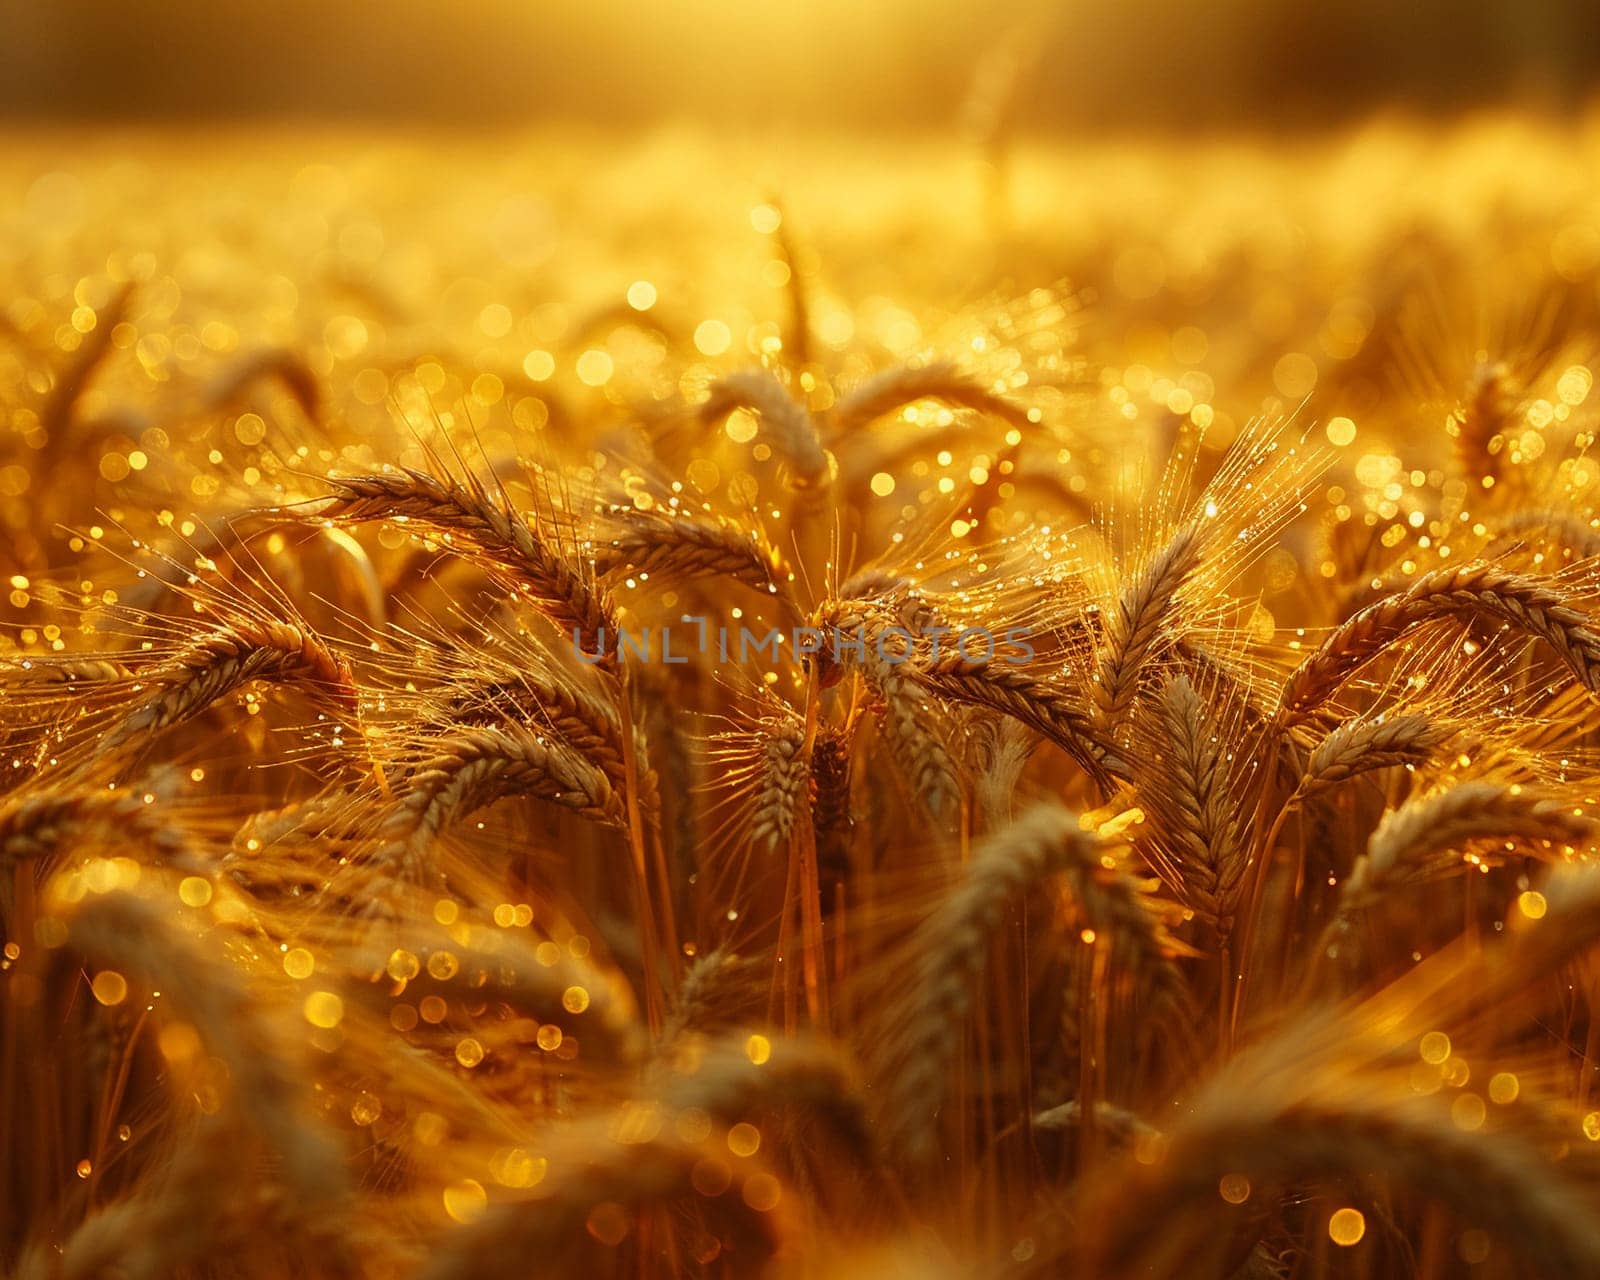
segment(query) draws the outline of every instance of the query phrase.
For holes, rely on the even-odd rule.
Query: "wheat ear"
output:
[[[32,862],[32,876],[37,884],[48,876],[59,852],[70,842],[90,837],[105,846],[137,847],[155,864],[202,875],[207,868],[186,831],[172,820],[168,811],[146,802],[143,795],[124,790],[113,791],[101,788],[70,788],[17,794],[0,807],[0,931],[14,926],[14,865]]]
[[[840,399],[830,416],[840,432],[857,430],[904,407],[922,400],[931,400],[993,416],[1021,428],[1032,428],[1036,426],[1025,409],[983,385],[976,379],[960,372],[949,362],[937,361],[921,366],[904,365],[886,370],[869,378]]]
[[[140,737],[150,735],[192,720],[227,695],[254,680],[304,687],[314,694],[329,699],[343,712],[354,717],[360,702],[348,664],[307,628],[284,621],[260,622],[242,619],[231,621],[189,643],[175,657],[154,670],[139,672],[139,679],[157,687],[109,727],[99,739],[99,753],[109,753]]]
[[[186,832],[170,820],[167,811],[146,802],[143,795],[126,789],[75,788],[15,794],[0,809],[0,862],[41,861],[53,857],[68,839],[83,832],[114,833],[123,843],[132,838],[159,864],[186,870],[197,869],[202,863]]]
[[[1485,840],[1529,846],[1576,845],[1591,836],[1595,824],[1547,798],[1492,782],[1471,781],[1411,801],[1387,814],[1369,841],[1367,852],[1357,860],[1341,891],[1335,926],[1377,901],[1388,889],[1429,879],[1451,864],[1440,857]]]
[[[948,825],[958,816],[963,789],[939,708],[925,696],[931,691],[917,670],[914,639],[895,625],[896,616],[889,602],[881,599],[855,600],[834,597],[817,610],[812,627],[827,636],[854,635],[861,646],[847,661],[858,670],[877,699],[879,733],[914,802],[924,805],[934,821]],[[826,651],[817,660],[822,663],[844,658],[842,645],[830,657]]]
[[[1600,530],[1592,520],[1568,512],[1541,509],[1518,512],[1496,523],[1497,536],[1483,554],[1489,559],[1519,548],[1544,544],[1564,547],[1576,559],[1588,559],[1600,555]]]
[[[729,1126],[764,1111],[800,1108],[812,1119],[823,1122],[841,1148],[863,1163],[871,1163],[874,1145],[855,1068],[836,1047],[824,1040],[804,1037],[775,1039],[741,1030],[727,1033],[717,1040],[672,1053],[653,1081],[652,1094],[677,1111],[696,1109]]]
[[[179,1142],[171,1157],[164,1161],[160,1182],[96,1212],[71,1233],[60,1250],[59,1269],[40,1273],[63,1280],[99,1280],[112,1275],[129,1280],[160,1280],[245,1243],[252,1229],[259,1229],[259,1195],[240,1194],[247,1188],[230,1186],[230,1175],[240,1168],[240,1138],[236,1129],[215,1117],[203,1117]],[[197,1204],[215,1205],[212,1211],[196,1212]]]
[[[1171,1132],[1163,1156],[1153,1166],[1129,1162],[1122,1176],[1103,1179],[1081,1219],[1093,1225],[1084,1273],[1100,1276],[1198,1275],[1192,1231],[1150,1233],[1148,1222],[1193,1223],[1211,1219],[1221,1177],[1243,1173],[1255,1186],[1321,1180],[1353,1182],[1379,1177],[1450,1209],[1460,1221],[1485,1226],[1545,1275],[1600,1275],[1600,1234],[1588,1201],[1535,1146],[1503,1127],[1490,1134],[1465,1131],[1451,1122],[1448,1109],[1428,1100],[1386,1098],[1380,1082],[1342,1075],[1337,1090],[1322,1088],[1326,1078],[1313,1067],[1301,1067],[1306,1082],[1298,1088],[1236,1069],[1206,1090],[1185,1121]],[[1138,1214],[1125,1212],[1130,1203],[1141,1206]]]
[[[686,966],[677,990],[673,995],[670,1012],[660,1038],[662,1045],[670,1045],[677,1039],[705,1032],[713,1028],[741,1020],[745,1014],[742,1004],[751,1003],[748,989],[760,967],[753,959],[741,956],[724,945],[698,955]]]
[[[1405,713],[1388,717],[1355,719],[1340,725],[1325,735],[1311,752],[1298,788],[1304,795],[1366,773],[1395,766],[1424,764],[1457,735],[1455,729],[1420,713]]]
[[[64,456],[78,405],[94,376],[113,349],[112,334],[126,313],[134,287],[125,284],[98,313],[94,327],[84,338],[64,368],[54,376],[53,384],[40,408],[39,419],[47,434],[44,457],[46,473]]]
[[[1478,363],[1470,377],[1463,402],[1454,414],[1456,455],[1463,474],[1475,481],[1498,479],[1506,432],[1515,404],[1508,366],[1502,361]]]
[[[1556,973],[1600,942],[1600,863],[1557,863],[1539,887],[1548,909],[1542,918],[1522,917],[1512,937],[1493,950],[1480,953],[1480,983],[1470,985],[1471,1001],[1479,1007],[1497,1007],[1500,1001],[1511,998],[1520,988]]]
[[[970,1011],[1004,905],[1052,876],[1061,875],[1084,922],[1110,940],[1113,956],[1125,971],[1164,969],[1168,963],[1168,939],[1135,885],[1110,859],[1111,846],[1094,833],[1083,830],[1076,816],[1058,806],[1042,803],[975,848],[961,878],[912,939],[904,992],[888,1008],[879,1034],[882,1045],[879,1077],[887,1145],[917,1164],[932,1154],[935,1138],[933,1121],[947,1093],[950,1064],[963,1022]]]
[[[802,261],[790,229],[790,220],[780,208],[778,224],[771,233],[778,260],[787,268],[786,291],[790,306],[789,323],[783,335],[782,350],[786,362],[798,372],[812,361],[810,309]]]
[[[463,482],[410,469],[398,473],[329,479],[336,495],[312,509],[320,517],[350,521],[402,520],[458,540],[523,585],[539,608],[558,626],[573,633],[579,645],[604,668],[613,668],[618,627],[616,610],[608,592],[594,582],[593,575],[556,549],[531,523],[506,502],[491,495],[476,477]],[[613,638],[608,650],[605,637]]]
[[[893,661],[873,649],[861,665],[862,674],[883,705],[878,721],[881,736],[914,801],[924,806],[936,822],[948,825],[958,818],[964,790],[935,708],[930,704],[926,690],[907,665],[908,655],[900,655],[902,661]]]
[[[810,790],[810,772],[805,750],[804,722],[794,717],[773,721],[766,726],[759,743],[755,791],[751,816],[750,839],[757,848],[770,852],[786,849],[798,816]]]
[[[1058,685],[1039,678],[1019,666],[993,660],[969,661],[956,652],[947,652],[938,658],[917,664],[914,676],[931,691],[950,701],[990,708],[1019,721],[1063,749],[1094,778],[1126,777],[1127,767],[1119,755],[1100,740],[1097,729],[1086,708]]]
[[[1091,688],[1093,722],[1105,733],[1120,725],[1132,704],[1142,670],[1158,648],[1163,627],[1173,612],[1178,592],[1199,567],[1203,543],[1196,528],[1188,525],[1181,527],[1166,546],[1137,574],[1121,595],[1117,606],[1106,622],[1095,680]]]
[[[718,421],[738,408],[759,414],[772,448],[783,457],[791,469],[796,487],[809,490],[824,488],[830,480],[832,465],[822,443],[816,422],[807,408],[769,370],[751,370],[729,375],[713,387],[709,398],[701,407],[701,417],[708,422]]]
[[[1223,730],[1214,723],[1201,696],[1187,678],[1179,676],[1166,683],[1155,704],[1168,754],[1162,773],[1164,785],[1151,794],[1168,815],[1167,832],[1180,862],[1180,889],[1185,902],[1223,939],[1230,935],[1243,888],[1245,852],[1240,842]]]
[[[418,876],[425,866],[428,846],[441,830],[502,799],[516,796],[546,799],[607,826],[627,827],[622,801],[603,772],[560,743],[519,728],[502,726],[464,729],[431,743],[431,753],[411,774],[407,791],[383,822],[384,842],[376,861],[407,877]]]
[[[1560,589],[1543,580],[1482,564],[1469,564],[1427,572],[1404,591],[1383,597],[1362,609],[1334,630],[1291,675],[1280,697],[1280,714],[1289,724],[1302,721],[1329,700],[1359,668],[1381,654],[1414,627],[1445,618],[1498,622],[1529,637],[1543,640],[1585,688],[1600,693],[1600,633]]]
[[[1140,1140],[1160,1139],[1160,1131],[1129,1110],[1101,1100],[1094,1105],[1093,1114],[1095,1128],[1109,1136],[1115,1146],[1124,1147]],[[1030,1126],[1036,1131],[1051,1132],[1079,1130],[1083,1122],[1083,1107],[1076,1099],[1033,1113]]]
[[[606,773],[618,787],[624,774],[620,720],[612,703],[593,692],[552,674],[542,673],[529,664],[514,674],[490,679],[453,682],[440,690],[438,711],[426,716],[426,723],[447,732],[456,727],[518,723],[532,731],[547,729]]]
[[[720,578],[738,582],[788,602],[792,576],[779,553],[756,533],[722,521],[665,515],[659,512],[627,510],[611,517],[620,530],[594,547],[592,557],[597,575],[604,577],[623,573],[657,577],[670,581],[685,582],[706,578]]]
[[[163,1002],[194,1024],[208,1050],[228,1066],[230,1100],[254,1131],[279,1157],[287,1186],[307,1202],[340,1200],[346,1188],[340,1158],[332,1142],[301,1113],[301,1077],[281,1055],[282,1034],[265,1022],[237,967],[196,938],[180,933],[165,904],[126,892],[107,894],[90,894],[74,910],[68,922],[68,938],[76,950],[109,962],[129,974],[144,974],[163,995]]]
[[[816,839],[819,866],[827,873],[842,875],[848,873],[850,838],[855,824],[851,798],[853,764],[849,734],[842,726],[824,725],[813,743],[810,766],[811,782],[812,823]]]
[[[266,348],[243,354],[222,371],[207,389],[206,398],[211,409],[220,410],[235,406],[243,395],[256,383],[269,379],[276,380],[290,393],[308,419],[318,421],[322,400],[322,391],[316,372],[304,355],[290,348]]]
[[[596,1208],[607,1205],[632,1210],[691,1197],[735,1235],[740,1256],[752,1269],[785,1246],[792,1232],[781,1204],[769,1210],[750,1210],[740,1195],[717,1194],[730,1184],[741,1189],[757,1176],[771,1179],[751,1158],[731,1156],[723,1133],[696,1142],[685,1139],[645,1111],[634,1124],[626,1110],[613,1120],[579,1123],[553,1139],[546,1150],[550,1174],[538,1185],[536,1198],[512,1200],[492,1206],[480,1220],[446,1240],[420,1273],[419,1280],[524,1280],[532,1258],[546,1268],[557,1266],[586,1238],[585,1223]],[[721,1176],[713,1183],[705,1180],[713,1168]]]
[[[575,959],[564,952],[555,958],[537,956],[533,947],[517,945],[512,936],[480,928],[473,930],[472,945],[464,946],[454,936],[407,931],[402,948],[368,947],[348,953],[341,961],[349,972],[369,978],[364,993],[381,1005],[397,994],[395,983],[404,982],[404,991],[447,992],[474,1003],[496,1000],[518,1013],[566,1026],[584,1042],[586,1058],[618,1064],[635,1061],[644,1049],[644,1034],[632,993],[621,975]],[[447,955],[454,962],[442,967],[429,964],[435,955]]]

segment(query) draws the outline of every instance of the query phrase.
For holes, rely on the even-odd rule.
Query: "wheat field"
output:
[[[979,129],[958,146],[805,138],[781,153],[665,129],[624,141],[555,129],[476,142],[339,133],[11,137],[0,161],[0,770],[0,1274],[20,1280],[169,1277],[1419,1277],[1600,1276],[1600,830],[1600,463],[1593,456],[1600,319],[1600,125],[1492,115],[1446,127],[1384,121],[1313,143],[1026,142]]]

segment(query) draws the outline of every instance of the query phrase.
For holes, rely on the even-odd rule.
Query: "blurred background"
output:
[[[754,130],[801,123],[855,130],[899,131],[952,124],[985,73],[1026,88],[1020,130],[1042,132],[1074,127],[1331,126],[1396,106],[1425,116],[1509,101],[1564,114],[1586,102],[1600,68],[1600,5],[1591,0],[1335,0],[1312,4],[1259,0],[1069,0],[512,0],[8,0],[0,48],[0,108],[10,118],[211,120],[284,116],[486,125],[565,120],[623,126],[682,121]]]

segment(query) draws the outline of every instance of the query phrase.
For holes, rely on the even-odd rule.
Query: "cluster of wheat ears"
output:
[[[221,372],[171,381],[140,305],[175,286],[135,264],[80,290],[68,333],[0,369],[7,396],[0,562],[10,578],[0,673],[0,1272],[19,1280],[92,1276],[1600,1276],[1600,528],[1581,342],[1592,316],[1544,317],[1467,349],[1436,351],[1377,410],[1415,418],[1412,468],[1315,406],[1247,425],[1197,408],[1180,379],[1136,416],[1128,385],[1072,350],[1085,319],[1078,294],[1036,288],[1017,303],[973,308],[949,346],[887,359],[836,321],[818,340],[818,285],[828,265],[791,236],[777,206],[760,207],[786,301],[747,354],[648,307],[557,345],[591,388],[646,348],[665,389],[589,412],[464,358],[458,386],[493,394],[378,406],[389,434],[360,433],[326,397],[345,369],[285,345],[213,362]],[[1367,316],[1373,370],[1423,346]],[[117,366],[137,358],[156,385],[118,417]],[[674,630],[676,657],[618,652],[618,637]],[[701,628],[792,639],[753,650],[693,643]],[[63,318],[13,306],[13,340]],[[797,628],[856,640],[798,653]],[[1026,646],[955,647],[969,628]]]

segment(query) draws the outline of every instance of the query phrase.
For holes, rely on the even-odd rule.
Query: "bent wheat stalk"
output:
[[[950,701],[990,708],[1021,722],[1068,753],[1091,776],[1102,782],[1110,777],[1127,777],[1127,766],[1117,752],[1102,741],[1090,713],[1057,684],[1041,679],[1018,666],[996,661],[969,661],[956,652],[947,652],[934,660],[918,663],[914,676],[932,692]]]
[[[513,797],[541,798],[556,803],[598,823],[626,830],[627,824],[623,803],[604,773],[558,742],[515,727],[466,728],[433,744],[432,753],[412,772],[407,790],[382,824],[383,842],[375,860],[405,877],[415,877],[425,869],[428,847],[439,832],[502,799]]]
[[[353,719],[359,708],[359,697],[348,664],[308,628],[284,621],[261,622],[238,618],[189,643],[168,662],[137,677],[157,687],[111,725],[99,738],[98,753],[104,756],[134,741],[195,719],[221,699],[255,679],[299,687],[327,700]]]
[[[854,431],[918,401],[931,400],[989,415],[1021,428],[1035,427],[1026,409],[1007,399],[944,360],[919,366],[904,365],[886,370],[867,379],[840,399],[832,412],[832,421],[840,432]]]
[[[1331,730],[1312,750],[1297,790],[1304,796],[1378,769],[1425,763],[1456,736],[1456,729],[1417,712],[1386,717],[1353,719]]]
[[[1447,855],[1485,841],[1534,849],[1578,845],[1593,835],[1595,823],[1550,799],[1488,781],[1470,781],[1411,801],[1388,814],[1371,837],[1366,854],[1358,858],[1341,891],[1335,913],[1324,936],[1324,948],[1335,943],[1357,913],[1372,907],[1391,889],[1432,879],[1461,864]]]
[[[537,1187],[536,1198],[512,1199],[492,1206],[482,1218],[447,1239],[420,1273],[419,1280],[519,1280],[528,1274],[528,1259],[537,1258],[544,1267],[558,1266],[587,1240],[585,1224],[596,1210],[605,1206],[629,1212],[678,1200],[710,1184],[696,1181],[696,1171],[713,1161],[727,1174],[717,1182],[718,1189],[729,1184],[741,1191],[755,1176],[771,1179],[754,1160],[730,1155],[725,1132],[696,1141],[677,1136],[670,1124],[650,1123],[648,1115],[631,1127],[625,1112],[609,1121],[591,1121],[571,1127],[548,1144],[549,1175]],[[759,1263],[785,1246],[792,1233],[780,1192],[776,1208],[751,1209],[742,1195],[722,1194],[713,1198],[707,1190],[697,1201],[733,1239],[740,1258],[759,1271]]]
[[[475,476],[464,482],[407,468],[401,473],[329,478],[336,495],[309,509],[312,515],[345,521],[402,520],[466,545],[524,586],[535,604],[559,627],[572,633],[586,654],[607,670],[614,667],[618,626],[616,609],[608,593],[593,581],[594,576],[551,545],[546,536],[506,502],[492,496]]]
[[[1382,598],[1360,610],[1328,636],[1318,650],[1301,663],[1283,687],[1279,715],[1288,724],[1300,723],[1325,704],[1360,668],[1386,651],[1412,628],[1442,619],[1495,621],[1531,639],[1543,640],[1585,689],[1600,694],[1600,632],[1563,591],[1549,581],[1482,564],[1467,564],[1425,573],[1403,591]]]
[[[783,457],[791,469],[796,487],[805,490],[817,490],[828,486],[832,467],[814,419],[809,411],[772,372],[762,369],[732,374],[714,386],[708,399],[701,407],[701,417],[708,422],[720,421],[739,408],[759,415],[772,448]]]

